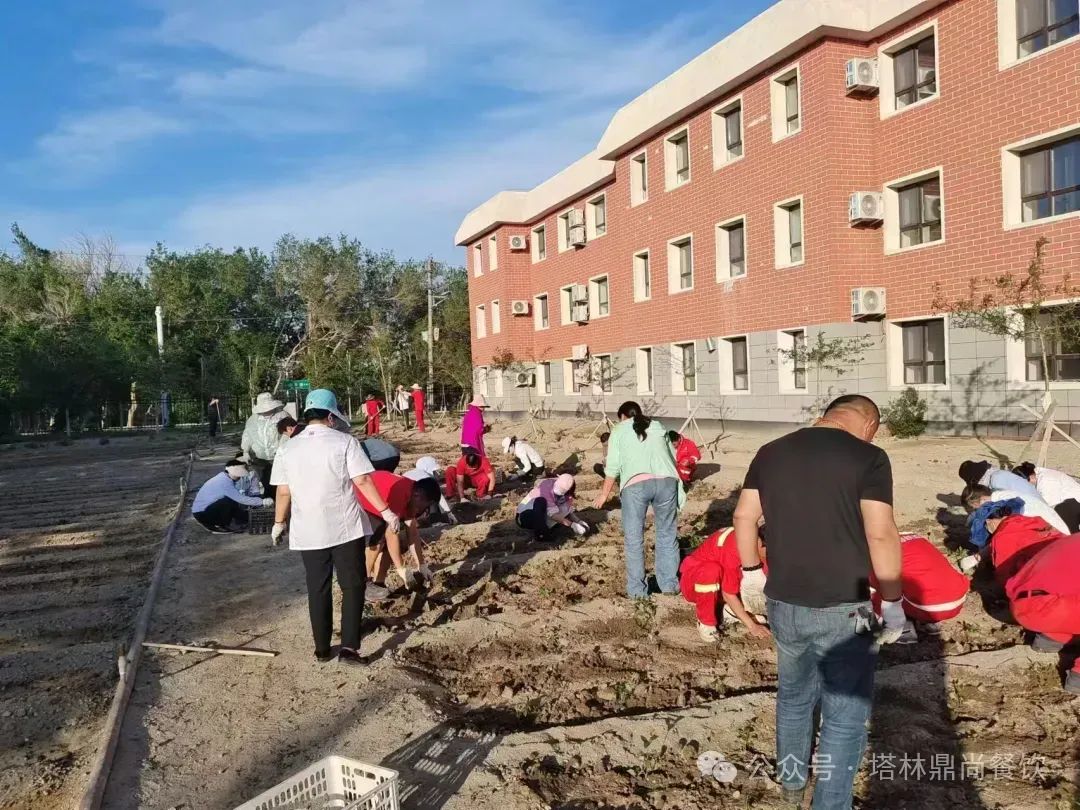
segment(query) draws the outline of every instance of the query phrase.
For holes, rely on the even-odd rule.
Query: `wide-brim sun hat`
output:
[[[270,392],[263,392],[258,394],[255,404],[252,409],[253,413],[258,414],[267,414],[284,407],[284,403],[278,400]]]
[[[487,408],[488,406],[485,399],[483,395],[479,394],[475,394],[472,400],[469,404],[476,407],[483,408]]]
[[[563,473],[558,476],[554,485],[553,490],[557,495],[565,495],[573,486],[575,482],[573,475],[567,473]]]
[[[351,425],[350,421],[339,409],[337,399],[334,393],[328,389],[314,389],[309,392],[305,400],[304,410],[318,409],[327,411],[346,425]]]
[[[431,456],[425,456],[418,459],[415,464],[416,468],[430,475],[433,475],[442,469],[437,459]]]
[[[419,384],[415,383],[410,386],[411,390],[422,390],[421,386]]]

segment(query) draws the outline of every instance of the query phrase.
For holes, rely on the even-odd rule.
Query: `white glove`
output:
[[[588,530],[588,526],[582,522],[573,522],[571,525],[573,532],[579,536],[584,536]]]
[[[412,576],[406,567],[403,566],[395,569],[404,586],[407,590],[411,590],[412,582]]]
[[[398,516],[388,508],[383,510],[380,514],[383,520],[386,522],[388,530],[397,533],[400,529],[400,520]]]
[[[459,520],[453,512],[448,512],[450,513],[446,513],[448,521],[450,525],[457,525],[459,522]]]
[[[883,627],[879,637],[879,642],[883,644],[890,644],[896,642],[904,631],[906,619],[901,600],[892,601],[882,601],[881,608]]]
[[[961,571],[966,574],[970,573],[976,568],[977,568],[981,560],[981,556],[978,554],[973,554],[964,557],[960,562],[959,566]]]
[[[275,545],[279,544],[280,540],[286,529],[286,524],[283,522],[278,522],[273,525],[271,532],[271,539],[273,544]]]
[[[766,577],[762,567],[751,571],[742,570],[742,581],[740,591],[740,597],[746,610],[753,614],[766,614],[766,598],[764,592]]]
[[[263,498],[262,503],[262,507],[270,507],[274,505],[274,499],[270,498]]]

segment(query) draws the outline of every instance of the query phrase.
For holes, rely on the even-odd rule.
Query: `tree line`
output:
[[[424,262],[403,261],[346,236],[305,239],[284,235],[269,253],[254,248],[226,251],[212,246],[178,253],[159,243],[136,269],[127,264],[109,241],[84,240],[75,251],[54,251],[40,247],[14,224],[14,251],[0,254],[0,434],[11,428],[13,414],[44,413],[90,426],[105,402],[128,402],[134,388],[140,398],[153,399],[166,390],[175,401],[283,390],[285,380],[303,378],[341,392],[386,392],[397,383],[425,385],[427,375],[427,269]],[[472,386],[467,281],[464,268],[435,265],[434,286],[437,293],[435,379],[452,392]],[[164,352],[158,356],[154,307],[164,308]]]

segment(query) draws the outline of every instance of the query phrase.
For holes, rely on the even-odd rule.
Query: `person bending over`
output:
[[[1029,461],[1014,468],[1013,472],[1025,479],[1035,486],[1039,494],[1061,517],[1072,533],[1080,532],[1080,481],[1062,471],[1043,467],[1037,467]]]
[[[680,588],[685,599],[696,607],[699,634],[703,641],[714,642],[719,641],[718,624],[719,594],[723,600],[722,615],[725,624],[742,623],[753,637],[763,639],[772,637],[763,616],[751,614],[741,600],[742,565],[733,528],[727,528],[711,534],[688,556],[683,560],[680,569]],[[758,557],[767,575],[764,529],[758,529]]]
[[[995,570],[995,578],[1002,587],[1010,577],[1044,546],[1065,536],[1049,525],[1041,518],[1023,514],[1025,507],[1023,500],[1016,498],[1005,501],[986,501],[969,517],[970,543],[980,549],[979,553],[961,562],[961,567],[970,570],[984,557],[988,556]]]
[[[238,490],[238,484],[249,472],[247,465],[235,458],[226,464],[224,470],[211,478],[201,486],[196,495],[192,507],[192,516],[203,527],[216,534],[223,534],[241,531],[246,524],[248,508],[261,506],[268,507],[274,504],[273,499],[246,495]]]
[[[1035,497],[1040,497],[1037,488],[1024,477],[1008,470],[992,468],[990,463],[986,461],[978,462],[969,459],[960,465],[958,474],[967,487],[979,485],[983,486],[993,491],[1003,490]]]
[[[1022,510],[1014,510],[1014,514],[1021,514],[1031,517],[1039,517],[1062,534],[1069,534],[1069,528],[1058,513],[1037,495],[1007,490],[991,490],[983,485],[968,485],[961,494],[962,504],[972,513],[987,503],[993,502],[997,503],[1019,499],[1022,503]],[[982,548],[973,536],[973,544],[978,548]]]
[[[476,499],[486,499],[494,491],[495,479],[490,460],[472,449],[467,449],[456,464],[446,469],[446,494],[449,499],[459,498],[467,501],[465,492],[469,488],[475,488]]]
[[[515,436],[503,438],[502,447],[504,454],[514,456],[518,469],[517,478],[533,478],[544,473],[544,460],[538,451],[531,445],[524,441],[520,440]]]
[[[550,539],[550,530],[556,525],[562,525],[570,529],[579,536],[584,536],[588,530],[588,524],[577,516],[573,508],[576,483],[572,475],[563,473],[556,478],[546,478],[539,482],[525,497],[517,507],[515,520],[519,526],[533,532],[536,540],[543,541]]]
[[[675,431],[669,431],[667,435],[669,440],[673,445],[677,470],[681,481],[685,484],[689,483],[693,477],[697,465],[701,458],[700,448],[690,438]]]
[[[437,459],[431,456],[424,456],[417,459],[414,469],[405,472],[404,476],[414,481],[419,481],[423,479],[430,479],[438,482],[438,475],[442,469]],[[444,519],[452,525],[456,525],[458,521],[445,497],[440,490],[439,499],[439,511]]]

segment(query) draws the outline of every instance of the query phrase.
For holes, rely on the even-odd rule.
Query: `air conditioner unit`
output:
[[[885,315],[886,309],[886,288],[876,288],[865,287],[851,289],[851,312],[853,320],[857,320]]]
[[[511,303],[511,314],[515,316],[524,316],[529,314],[530,310],[530,302],[526,300],[513,300]]]
[[[572,286],[571,292],[573,303],[588,303],[588,291],[586,285],[576,284]]]
[[[580,303],[574,305],[572,309],[572,320],[577,323],[587,323],[589,320],[589,305],[586,303]]]
[[[515,387],[521,388],[532,387],[535,385],[535,374],[532,372],[517,372],[515,378]]]
[[[572,347],[571,359],[577,361],[588,359],[588,347],[586,344],[573,345]]]
[[[528,245],[527,237],[524,235],[511,235],[509,238],[509,249],[512,251],[523,251],[527,249]]]
[[[854,58],[847,61],[846,65],[845,84],[847,93],[876,91],[879,87],[878,62],[877,58]]]
[[[569,230],[569,236],[568,240],[570,246],[575,247],[584,246],[586,243],[585,227],[580,225],[578,226],[572,226]]]
[[[849,200],[849,222],[853,224],[868,222],[877,222],[882,220],[884,215],[883,202],[883,196],[882,192],[866,191],[852,193]]]
[[[568,211],[568,224],[570,228],[580,227],[584,227],[584,216],[583,209],[573,208]]]

